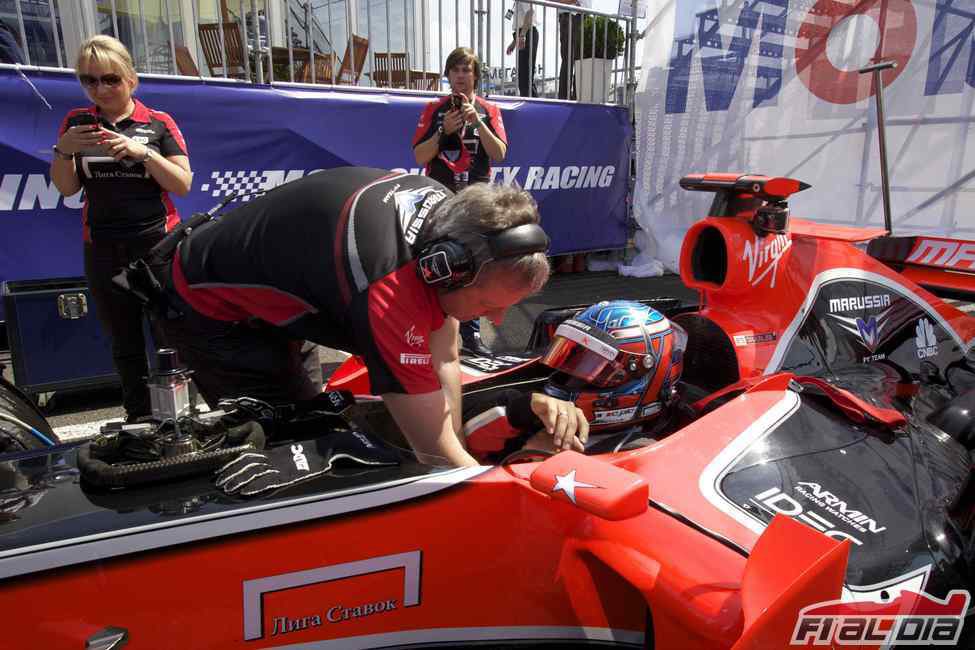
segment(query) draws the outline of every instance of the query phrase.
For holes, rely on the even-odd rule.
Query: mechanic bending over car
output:
[[[471,185],[455,195],[433,179],[369,168],[346,167],[319,172],[281,186],[205,224],[169,237],[185,237],[169,260],[150,257],[153,276],[161,282],[166,305],[160,322],[168,344],[177,349],[206,401],[214,407],[220,399],[248,396],[279,404],[312,398],[323,390],[321,368],[313,342],[363,356],[369,371],[372,393],[381,395],[397,424],[423,463],[477,465],[465,447],[461,423],[461,379],[458,348],[458,321],[485,316],[500,325],[507,309],[543,287],[550,273],[545,253],[549,244],[534,200],[523,190],[485,184]],[[581,411],[568,401],[540,394],[530,407],[561,447],[581,449],[589,431]]]
[[[168,193],[184,196],[189,192],[192,176],[186,146],[178,127],[168,114],[148,108],[132,96],[139,83],[130,54],[120,40],[101,34],[82,43],[75,65],[78,78],[93,106],[71,109],[60,126],[51,169],[52,180],[62,194],[69,197],[84,188],[83,230],[85,275],[100,321],[111,339],[113,361],[122,382],[123,406],[130,421],[150,414],[142,307],[133,297],[115,292],[111,277],[133,260],[143,257],[180,219]]]
[[[590,423],[590,435],[585,449],[592,454],[644,445],[657,436],[671,433],[694,417],[683,406],[677,387],[682,372],[687,336],[683,329],[652,308],[639,302],[617,300],[594,304],[560,325],[540,362],[556,371],[548,380],[543,390],[545,394],[575,403]],[[464,404],[464,431],[470,453],[483,463],[497,463],[513,452],[523,449],[555,451],[531,405],[538,395],[512,389],[499,389],[468,397]]]

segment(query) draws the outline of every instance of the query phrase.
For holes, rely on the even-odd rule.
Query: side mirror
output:
[[[568,502],[580,509],[604,519],[616,521],[631,518],[642,514],[648,509],[649,497],[649,485],[641,476],[601,460],[572,451],[563,451],[541,463],[531,474],[530,483],[532,487],[554,499]]]

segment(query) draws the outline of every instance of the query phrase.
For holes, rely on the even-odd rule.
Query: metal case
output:
[[[3,298],[15,384],[29,396],[45,392],[112,385],[120,382],[112,361],[110,340],[96,317],[85,277],[47,279],[3,282],[1,291]]]

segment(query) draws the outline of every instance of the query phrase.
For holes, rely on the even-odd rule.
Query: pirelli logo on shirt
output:
[[[400,353],[400,362],[402,365],[429,366],[431,363],[431,354],[406,353]]]

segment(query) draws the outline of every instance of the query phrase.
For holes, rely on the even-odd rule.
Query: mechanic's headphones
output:
[[[539,224],[531,223],[485,233],[465,233],[439,239],[424,246],[417,255],[417,267],[419,276],[426,284],[447,290],[465,287],[474,283],[481,269],[487,262],[548,251],[550,240]]]

